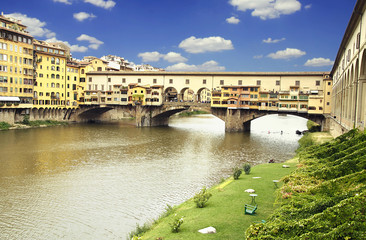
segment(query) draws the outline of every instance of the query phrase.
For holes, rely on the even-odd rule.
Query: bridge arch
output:
[[[169,87],[164,90],[164,101],[167,102],[171,102],[178,101],[178,90],[177,92],[176,88],[172,87]]]
[[[210,103],[211,101],[211,93],[210,89],[209,89],[205,87],[198,89],[196,96],[196,97],[195,101],[199,102]]]
[[[193,102],[195,99],[195,93],[191,88],[187,87],[183,88],[180,91],[178,99],[179,101],[188,102]]]

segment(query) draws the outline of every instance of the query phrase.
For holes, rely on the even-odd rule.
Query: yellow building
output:
[[[36,81],[34,87],[34,96],[33,103],[35,108],[62,108],[71,107],[70,102],[67,101],[67,96],[72,95],[72,90],[66,82],[66,72],[67,52],[62,48],[54,46],[46,42],[34,40],[35,57],[37,66],[36,68],[37,72]]]
[[[78,106],[80,99],[83,95],[84,88],[85,88],[84,84],[80,86],[80,66],[78,62],[72,61],[67,61],[66,68],[66,105],[75,108]]]
[[[32,106],[34,72],[33,49],[33,37],[26,32],[26,26],[21,24],[21,22],[14,19],[8,18],[0,14],[0,107],[13,108],[31,108]]]

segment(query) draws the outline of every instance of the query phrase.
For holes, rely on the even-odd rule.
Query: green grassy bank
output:
[[[248,228],[254,223],[260,222],[263,220],[267,221],[274,212],[280,205],[280,201],[282,198],[281,192],[274,185],[273,180],[280,180],[292,173],[298,167],[298,156],[284,163],[272,163],[253,166],[249,175],[242,174],[238,180],[235,180],[231,177],[224,182],[208,190],[212,195],[205,208],[197,208],[192,198],[178,206],[171,209],[164,214],[150,226],[140,227],[139,230],[143,232],[146,231],[141,237],[134,239],[221,239],[244,239]],[[258,207],[255,215],[244,215],[244,204],[251,204],[251,198],[248,193],[244,191],[247,189],[254,189],[258,195],[255,200]],[[331,139],[330,135],[326,133],[311,133],[312,143],[326,141]],[[183,217],[184,221],[180,228],[178,233],[172,233],[171,225],[175,219]],[[215,227],[218,232],[215,234],[202,234],[197,231],[210,226]],[[283,165],[289,165],[289,168],[283,168]],[[283,185],[281,180],[279,186]]]
[[[264,164],[253,167],[249,175],[242,174],[238,180],[229,179],[223,183],[210,189],[209,192],[213,194],[204,208],[196,208],[193,198],[175,208],[170,215],[157,221],[150,231],[144,234],[143,239],[243,239],[246,229],[254,222],[266,219],[272,214],[275,208],[274,204],[275,198],[275,186],[272,180],[278,180],[287,175],[296,168],[296,160],[286,163],[291,168],[283,168],[281,163]],[[254,189],[258,195],[255,200],[258,206],[257,215],[244,215],[244,204],[251,204],[251,198],[248,193],[244,191],[247,189]],[[178,233],[172,233],[170,224],[177,217],[183,217],[184,221]],[[198,230],[210,226],[215,227],[218,234],[206,235],[197,232]]]

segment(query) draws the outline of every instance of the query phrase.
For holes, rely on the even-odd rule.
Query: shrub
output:
[[[194,198],[194,202],[195,202],[197,207],[199,208],[203,208],[209,199],[212,195],[212,194],[207,191],[206,187],[203,187],[200,192],[195,195]]]
[[[249,175],[251,170],[251,165],[249,163],[245,163],[247,164],[244,164],[243,169],[246,175]]]
[[[30,122],[29,119],[30,118],[29,115],[24,115],[22,123],[26,125],[29,125]]]
[[[131,231],[128,235],[128,239],[133,240],[141,239],[139,237],[143,234],[147,232],[147,231],[151,229],[151,225],[145,223],[145,224],[141,226],[138,224],[136,224],[136,226],[135,230]]]
[[[3,130],[8,130],[11,126],[9,123],[5,122],[0,122],[0,129]]]
[[[242,170],[239,168],[237,167],[233,169],[233,176],[234,180],[240,179],[239,178],[242,173]]]
[[[321,126],[318,124],[310,120],[308,120],[307,123],[307,127],[310,133],[311,132],[320,132],[321,130]]]
[[[183,223],[184,222],[183,217],[179,218],[177,216],[171,224],[170,223],[171,229],[171,230],[174,234],[175,233],[179,232],[180,227]]]

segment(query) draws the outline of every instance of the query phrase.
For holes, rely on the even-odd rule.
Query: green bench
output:
[[[245,214],[253,215],[257,209],[257,205],[253,206],[254,205],[245,204]]]

